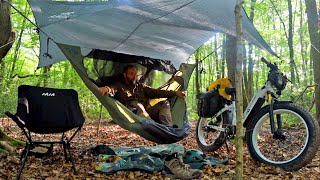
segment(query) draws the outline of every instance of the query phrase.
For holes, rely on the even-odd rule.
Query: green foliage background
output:
[[[71,88],[76,90],[79,94],[80,105],[87,120],[90,120],[99,118],[100,108],[100,103],[86,87],[68,61],[66,61],[52,65],[48,71],[44,68],[37,69],[39,45],[39,41],[35,26],[24,18],[18,13],[12,9],[12,22],[14,31],[17,33],[17,38],[9,53],[3,60],[0,65],[0,85],[1,89],[0,100],[0,116],[3,117],[5,111],[15,112],[17,100],[17,87],[22,84],[45,86],[59,88]],[[289,51],[286,35],[288,26],[288,9],[286,1],[274,1],[275,7],[268,1],[258,0],[255,7],[255,12],[254,25],[269,44],[282,59],[277,59],[261,49],[254,47],[252,56],[254,61],[254,89],[255,91],[264,84],[267,78],[268,68],[258,60],[263,57],[277,63],[282,71],[290,78]],[[295,100],[304,90],[307,85],[313,84],[313,73],[309,55],[310,46],[304,2],[293,1],[294,37],[294,58],[297,69],[296,73],[299,77],[299,81],[295,84],[288,84],[288,88],[283,93],[282,99]],[[219,33],[202,46],[189,58],[188,63],[195,63],[196,58],[203,62],[198,65],[201,71],[200,76],[200,91],[204,91],[209,84],[226,73],[227,69],[223,64],[225,60],[223,54],[223,42],[225,38],[224,34]],[[196,102],[195,74],[198,72],[194,72],[190,80],[187,99],[188,107],[189,119],[193,120],[198,118],[196,112]],[[12,2],[19,10],[34,22],[33,16],[29,6],[25,0],[17,0]],[[297,103],[302,105],[309,110],[313,101],[313,91],[310,87]],[[161,73],[156,73],[154,80],[154,86],[157,87],[163,79]],[[250,13],[250,7],[251,3],[248,0],[244,2],[244,6],[248,14]],[[109,118],[108,112],[103,108],[103,118]],[[244,42],[244,47],[248,48],[248,43]],[[217,47],[215,54],[211,52]],[[23,78],[17,76],[27,76]],[[314,108],[310,110],[314,113]]]

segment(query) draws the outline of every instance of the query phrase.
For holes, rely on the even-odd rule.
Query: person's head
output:
[[[123,72],[124,80],[127,82],[125,83],[134,84],[136,82],[137,78],[137,68],[133,65],[128,65],[124,67]]]

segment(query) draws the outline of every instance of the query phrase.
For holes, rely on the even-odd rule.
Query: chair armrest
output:
[[[20,116],[14,115],[11,113],[7,111],[4,113],[13,120],[20,128],[24,128],[25,126],[25,122],[18,117]]]

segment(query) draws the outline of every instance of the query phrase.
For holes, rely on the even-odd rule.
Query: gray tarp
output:
[[[223,32],[232,35],[236,35],[234,11],[236,0],[122,0],[97,1],[83,2],[70,2],[39,0],[28,0],[33,11],[37,24],[40,29],[40,58],[39,67],[41,67],[61,61],[66,59],[64,55],[54,42],[58,43],[80,47],[82,55],[86,55],[93,49],[105,50],[132,55],[149,57],[156,59],[170,60],[175,67],[179,67],[181,63],[186,61],[195,50],[212,37],[214,32]],[[275,55],[275,54],[263,39],[249,20],[243,10],[243,23],[244,39],[266,50]]]

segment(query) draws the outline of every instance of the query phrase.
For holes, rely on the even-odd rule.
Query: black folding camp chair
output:
[[[71,89],[58,89],[38,87],[23,85],[18,87],[18,103],[16,115],[11,114],[10,112],[6,112],[6,115],[10,117],[22,130],[26,137],[26,145],[21,157],[22,164],[18,173],[17,179],[20,179],[21,174],[26,162],[28,155],[33,148],[40,145],[45,144],[53,146],[53,144],[62,144],[63,146],[65,159],[67,162],[71,160],[74,173],[77,174],[77,172],[73,158],[70,149],[70,142],[81,128],[85,120],[80,108],[78,100],[78,95],[76,91]],[[31,133],[44,134],[62,133],[61,140],[54,141],[36,140],[38,141],[32,140]],[[75,128],[77,128],[70,138],[65,137],[65,132]]]

